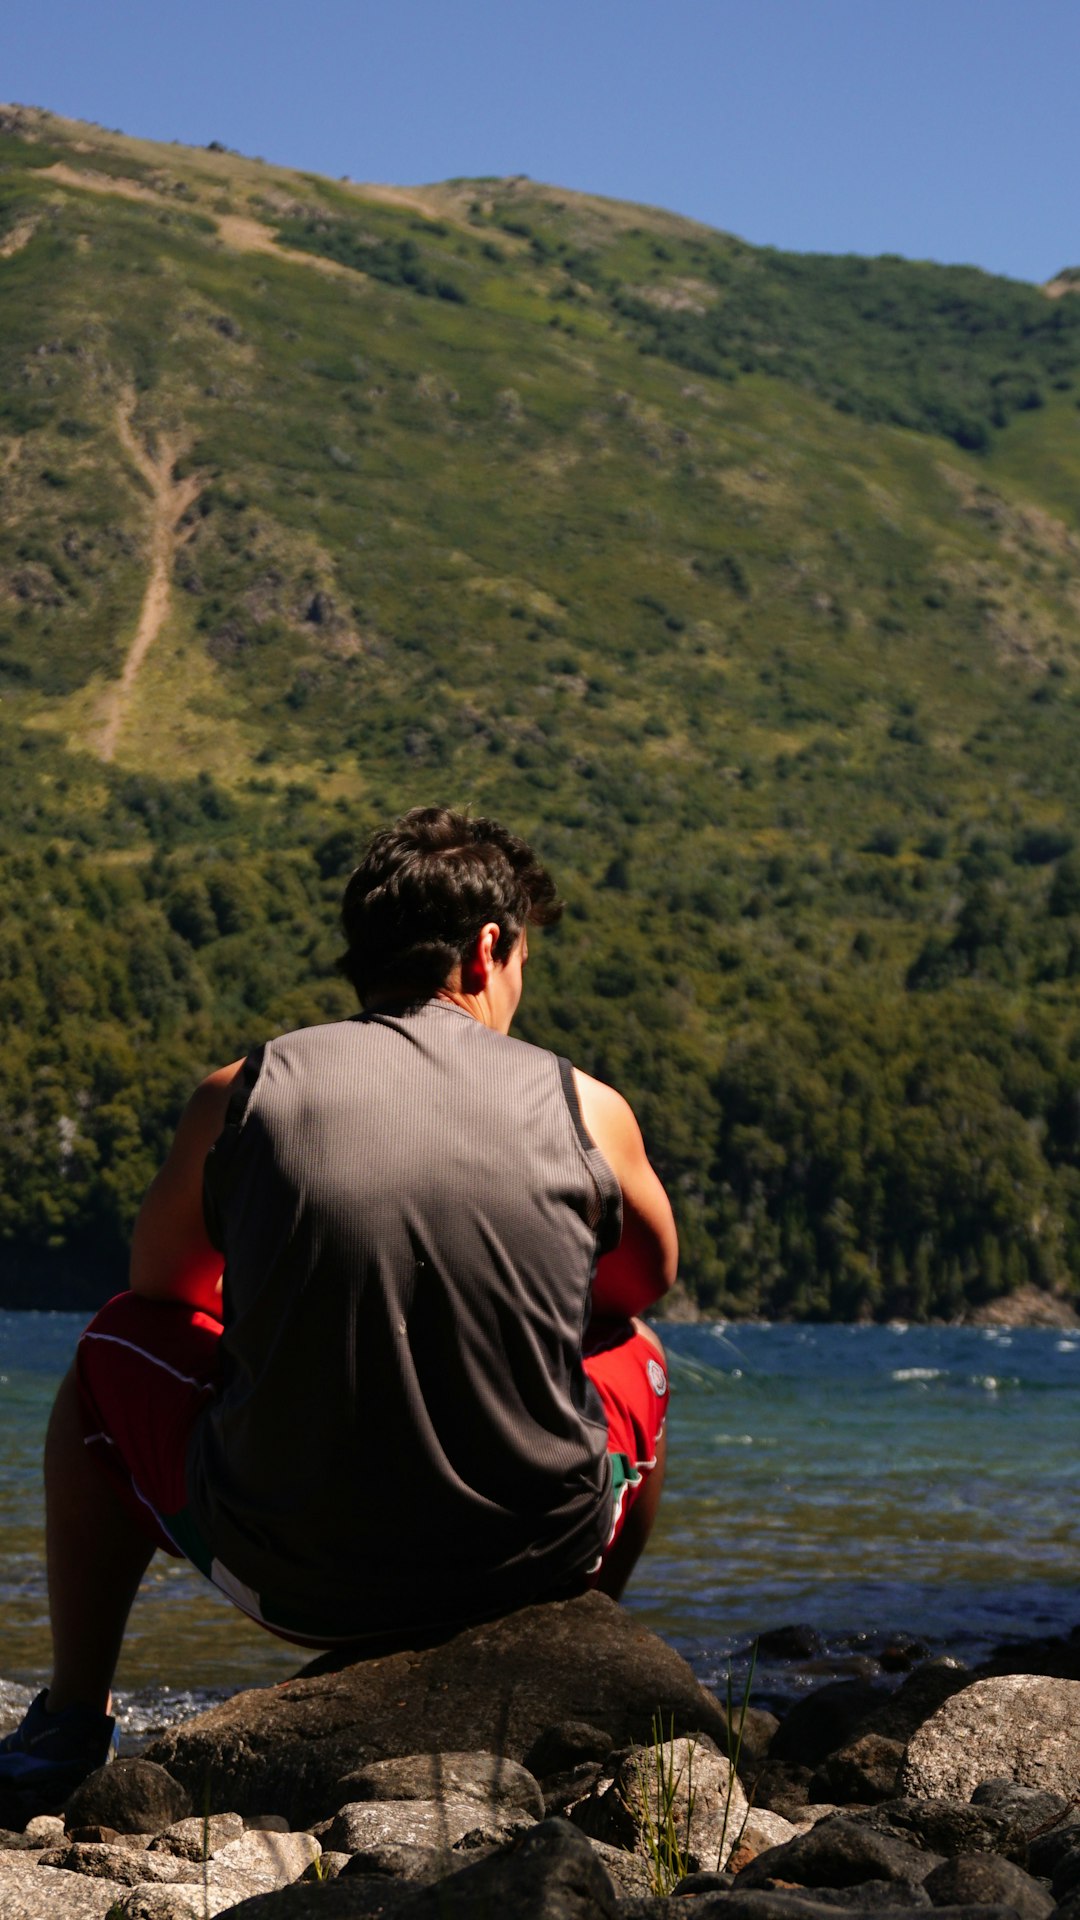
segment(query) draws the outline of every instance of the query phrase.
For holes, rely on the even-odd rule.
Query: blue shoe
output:
[[[114,1758],[119,1744],[114,1718],[76,1706],[52,1714],[46,1710],[47,1691],[43,1691],[30,1705],[19,1727],[0,1741],[0,1786],[47,1797],[59,1804],[94,1771]]]

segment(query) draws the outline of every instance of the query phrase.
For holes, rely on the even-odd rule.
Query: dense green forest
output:
[[[228,153],[149,145],[20,109],[0,110],[0,703],[3,1035],[0,1095],[0,1298],[46,1302],[121,1284],[129,1224],[192,1082],[271,1032],[353,1011],[336,966],[340,890],[368,830],[408,804],[444,800],[498,813],[537,842],[568,901],[563,923],[536,940],[518,1030],[624,1088],[678,1211],[688,1288],[724,1313],[952,1316],[1027,1282],[1076,1298],[1080,1260],[1080,302],[957,267],[781,255],[657,212],[509,179],[397,191],[303,177]]]

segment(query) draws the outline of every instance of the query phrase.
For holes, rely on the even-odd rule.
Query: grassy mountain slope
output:
[[[0,115],[0,744],[6,800],[0,842],[9,906],[0,945],[6,999],[0,1228],[12,1273],[115,1269],[129,1220],[191,1079],[273,1029],[351,1009],[334,969],[336,897],[365,832],[395,808],[442,797],[504,814],[550,857],[571,908],[532,966],[521,1030],[626,1088],[677,1203],[690,1283],[709,1303],[777,1312],[948,1312],[1029,1279],[1073,1291],[1080,1240],[1078,714],[1080,675],[1080,302],[961,269],[776,255],[662,213],[511,180],[397,191],[304,177],[229,154],[150,145],[15,108]]]

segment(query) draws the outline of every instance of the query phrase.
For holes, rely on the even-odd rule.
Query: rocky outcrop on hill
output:
[[[952,1661],[926,1661],[892,1695],[862,1680],[821,1686],[780,1719],[753,1709],[736,1776],[723,1710],[678,1657],[611,1603],[594,1596],[522,1612],[457,1635],[442,1646],[384,1656],[243,1695],[177,1729],[146,1758],[104,1767],[73,1795],[61,1817],[43,1814],[0,1836],[0,1911],[6,1920],[203,1920],[226,1911],[255,1920],[658,1920],[831,1920],[935,1908],[951,1920],[1080,1920],[1080,1682],[1034,1674],[977,1679]]]

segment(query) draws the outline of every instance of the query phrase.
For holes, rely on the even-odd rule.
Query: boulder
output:
[[[495,1751],[520,1761],[546,1731],[572,1718],[589,1722],[619,1747],[648,1740],[656,1712],[684,1733],[706,1732],[722,1743],[726,1732],[720,1707],[679,1656],[605,1596],[593,1592],[570,1600],[536,1605],[456,1634],[439,1646],[367,1659],[331,1672],[307,1673],[276,1687],[242,1693],[168,1733],[149,1748],[147,1757],[163,1765],[200,1799],[208,1787],[211,1807],[249,1814],[272,1808],[300,1827],[333,1813],[342,1802],[336,1790],[342,1779],[375,1761],[425,1752]]]
[[[1013,1908],[1020,1920],[1046,1920],[1056,1904],[1052,1895],[1026,1872],[1001,1856],[982,1852],[973,1854],[961,1854],[937,1867],[922,1884],[936,1908],[976,1904],[1001,1904]]]
[[[869,1822],[841,1814],[820,1822],[793,1840],[765,1850],[736,1876],[736,1891],[769,1887],[773,1881],[792,1882],[808,1888],[848,1888],[872,1879],[919,1885],[941,1861],[941,1856],[895,1834],[875,1829]]]
[[[64,1815],[67,1831],[100,1824],[120,1832],[154,1834],[192,1813],[192,1804],[187,1791],[163,1767],[144,1758],[126,1758],[97,1769],[74,1792],[65,1804]]]
[[[502,1755],[480,1752],[418,1754],[376,1761],[344,1777],[339,1784],[347,1802],[420,1800],[439,1801],[454,1797],[473,1801],[491,1811],[499,1809],[526,1813],[536,1819],[543,1818],[544,1800],[537,1778],[522,1765]]]
[[[830,1683],[813,1691],[795,1704],[781,1722],[771,1741],[768,1752],[769,1762],[815,1768],[831,1753],[846,1745],[860,1733],[883,1700],[883,1689],[864,1680],[844,1680]]]
[[[911,1737],[899,1774],[899,1791],[906,1795],[967,1799],[981,1782],[1005,1776],[1018,1783],[1072,1796],[1080,1775],[1080,1682],[1033,1675],[1011,1675],[977,1681],[947,1699]]]

